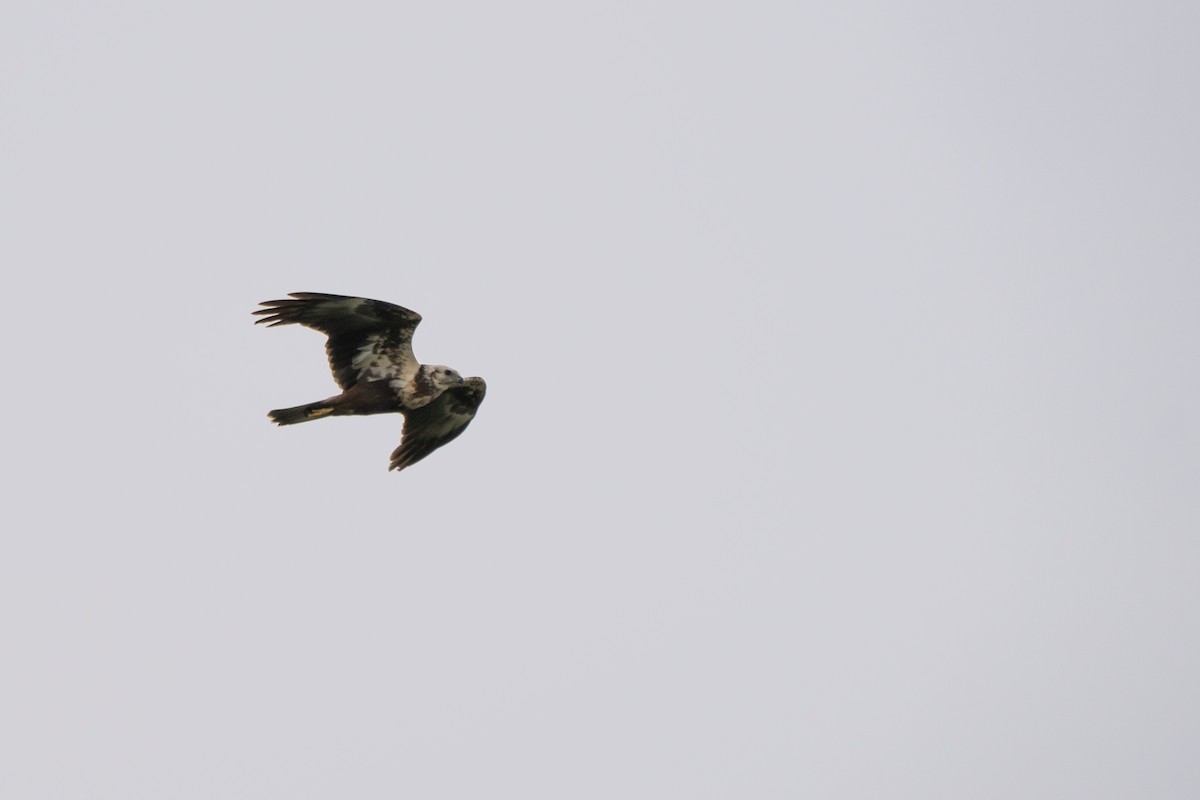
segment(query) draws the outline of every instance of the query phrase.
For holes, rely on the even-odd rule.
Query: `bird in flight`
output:
[[[401,470],[414,464],[461,434],[473,419],[486,393],[486,383],[481,377],[464,377],[447,366],[419,364],[411,348],[413,333],[422,316],[410,310],[384,301],[330,294],[301,292],[289,294],[289,299],[260,302],[264,308],[254,311],[268,327],[295,323],[327,334],[326,350],[334,379],[343,392],[325,400],[268,412],[270,419],[279,425],[290,425],[331,416],[400,413],[405,417],[400,446],[391,454],[389,470]]]

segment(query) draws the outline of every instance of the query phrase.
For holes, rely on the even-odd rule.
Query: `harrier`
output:
[[[402,413],[405,419],[400,446],[392,453],[389,469],[401,470],[421,460],[462,433],[473,419],[486,393],[486,382],[477,376],[463,379],[457,371],[443,365],[421,365],[414,356],[411,345],[413,334],[422,317],[409,309],[377,300],[320,293],[289,293],[289,299],[267,301],[253,314],[265,316],[255,322],[273,325],[298,324],[327,334],[326,349],[333,377],[343,392],[327,399],[294,407],[269,411],[270,419],[281,426],[299,423],[330,416]]]

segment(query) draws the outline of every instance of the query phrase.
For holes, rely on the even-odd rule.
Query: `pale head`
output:
[[[443,365],[422,365],[421,370],[425,379],[436,389],[443,390],[463,384],[463,378],[457,371]]]

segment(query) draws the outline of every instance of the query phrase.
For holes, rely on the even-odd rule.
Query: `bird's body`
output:
[[[445,367],[422,366],[408,381],[398,378],[368,378],[357,381],[338,395],[306,405],[267,412],[270,418],[279,425],[293,424],[327,416],[364,415],[387,413],[402,413],[426,406],[434,400],[446,389],[462,383],[461,376]]]
[[[472,420],[487,389],[482,378],[463,379],[454,369],[440,365],[421,365],[412,353],[411,339],[422,316],[403,307],[372,299],[315,293],[291,293],[288,299],[263,302],[265,308],[255,311],[268,326],[298,324],[327,334],[326,349],[333,375],[342,392],[325,400],[269,412],[270,419],[280,425],[290,425],[330,416],[402,413],[406,418],[401,445],[393,455],[390,469],[403,469],[459,435]]]

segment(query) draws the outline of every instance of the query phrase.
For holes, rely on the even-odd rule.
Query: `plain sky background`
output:
[[[7,2],[0,13],[0,257],[5,273],[4,529],[0,564],[0,796],[14,800],[213,798],[915,798],[1197,798],[1200,794],[1200,52],[1197,2],[509,2],[505,3]],[[252,326],[254,304],[295,290],[360,294],[422,312],[416,355],[488,379],[489,396],[467,434],[404,474],[385,471],[402,422],[391,415],[276,429],[264,412],[333,394],[318,333]]]

